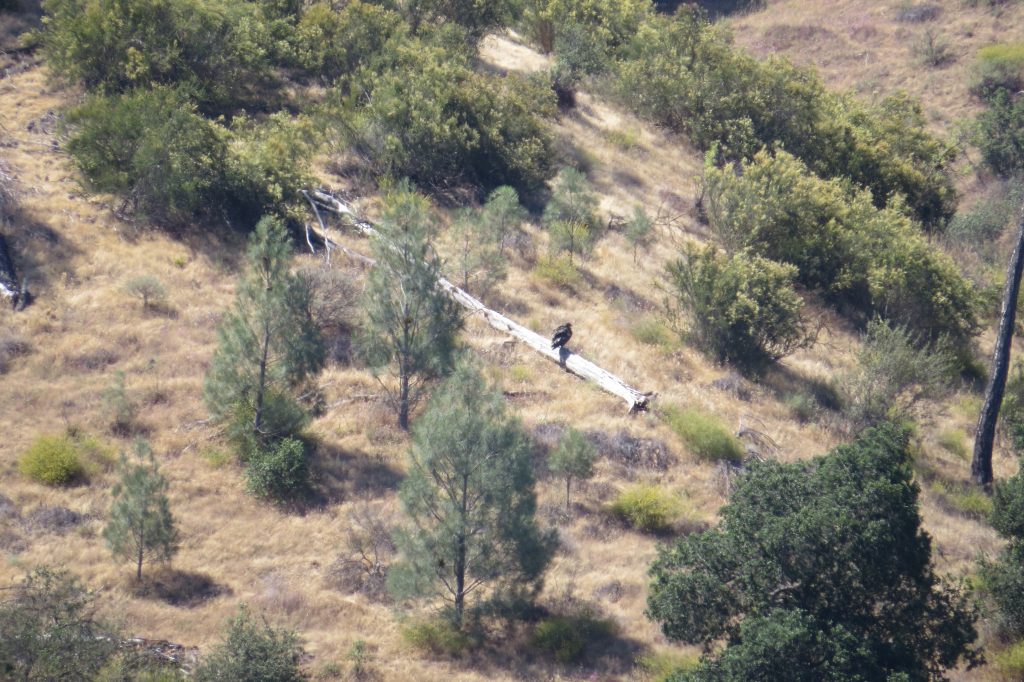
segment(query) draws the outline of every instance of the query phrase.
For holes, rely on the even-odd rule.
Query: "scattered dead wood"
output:
[[[198,664],[199,654],[199,647],[190,647],[164,640],[154,640],[138,637],[120,641],[120,650],[129,651],[162,665],[173,665],[188,674]]]
[[[559,365],[563,370],[596,384],[604,390],[623,399],[629,407],[630,412],[645,411],[655,394],[651,392],[642,392],[631,387],[615,375],[565,348],[551,350],[549,339],[488,308],[481,302],[445,278],[440,278],[437,283],[454,300],[472,313],[481,317],[492,327],[518,339],[540,354]],[[380,234],[371,223],[358,217],[345,202],[322,190],[315,190],[304,194],[311,202],[327,211],[346,219],[359,233],[372,238],[379,238]],[[332,248],[338,247],[325,233],[320,238]],[[372,263],[372,259],[356,254],[357,259]]]

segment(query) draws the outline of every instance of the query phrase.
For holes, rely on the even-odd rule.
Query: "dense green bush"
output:
[[[685,248],[680,259],[670,263],[667,269],[675,310],[685,318],[684,334],[718,361],[754,365],[766,360],[778,359],[805,345],[809,337],[801,318],[803,303],[792,286],[798,270],[795,266],[741,253],[731,257],[720,254],[712,245],[699,250],[692,247]]]
[[[711,462],[726,461],[739,462],[743,456],[743,448],[739,442],[722,423],[718,418],[694,408],[682,410],[670,405],[665,411],[665,418],[668,424],[693,454],[702,460]]]
[[[243,604],[229,623],[223,642],[201,660],[192,677],[198,682],[233,682],[243,680],[275,682],[299,682],[306,679],[299,667],[301,651],[294,633],[272,628],[264,618],[260,624]]]
[[[989,99],[1001,90],[1014,93],[1024,89],[1024,43],[990,45],[980,49],[972,71],[970,87],[972,93],[982,98]]]
[[[551,139],[540,117],[554,112],[554,93],[516,75],[497,79],[473,72],[465,57],[445,47],[411,39],[389,49],[395,61],[381,72],[362,69],[351,87],[359,102],[354,112],[342,115],[342,131],[361,154],[381,172],[407,178],[436,191],[456,184],[471,183],[485,190],[508,184],[523,192],[537,190],[550,175]]]
[[[1017,93],[1000,89],[988,101],[988,108],[978,115],[975,140],[987,165],[999,175],[1007,177],[1024,172],[1024,98]]]
[[[978,329],[976,294],[949,257],[932,248],[898,203],[883,209],[875,207],[868,192],[856,190],[841,180],[824,180],[811,173],[804,163],[780,149],[773,154],[759,151],[749,162],[718,168],[710,164],[705,168],[705,208],[711,227],[729,251],[746,251],[780,262],[791,263],[798,268],[798,280],[810,289],[819,290],[842,310],[859,313],[861,320],[877,315],[906,327],[925,344],[946,335],[954,346],[965,347]]]
[[[66,146],[91,189],[121,195],[139,212],[159,222],[179,224],[207,207],[225,187],[226,134],[220,127],[197,114],[195,108],[181,91],[160,87],[150,91],[140,90],[125,95],[95,96],[66,114],[71,136]]]
[[[74,442],[69,436],[42,436],[37,438],[19,460],[19,470],[25,475],[42,484],[54,486],[66,485],[74,482],[84,476],[85,470]]]
[[[259,84],[268,74],[272,55],[278,48],[272,28],[259,3],[225,0],[45,0],[43,6],[47,14],[42,34],[43,44],[53,73],[82,82],[88,89],[107,94],[122,93],[135,88],[159,85],[179,85],[185,87],[207,108],[219,109],[235,106],[253,85]]]
[[[996,606],[997,620],[1004,634],[1017,638],[1024,636],[1024,470],[1019,469],[1015,476],[996,484],[992,501],[991,523],[998,533],[1009,542],[995,561],[985,559],[980,562],[981,591],[989,596]]]
[[[254,496],[279,501],[286,501],[300,497],[308,491],[310,483],[310,473],[309,460],[305,445],[300,439],[289,437],[258,450],[249,456],[246,471],[247,490]]]
[[[399,14],[382,6],[353,0],[337,11],[325,3],[315,4],[304,11],[295,29],[293,51],[296,65],[329,81],[352,74],[362,65],[374,66],[393,38],[404,38],[407,29]]]
[[[410,623],[401,628],[402,638],[411,646],[422,651],[436,655],[445,655],[453,657],[460,657],[475,646],[472,637],[460,628],[445,619],[425,620]]]
[[[678,518],[681,506],[678,499],[656,485],[636,485],[625,490],[614,500],[609,509],[612,514],[643,532],[660,533],[669,531]]]
[[[941,227],[955,211],[956,194],[947,170],[954,156],[948,145],[926,132],[920,106],[902,95],[885,100],[879,107],[867,108],[850,98],[829,93],[815,74],[780,60],[758,61],[734,48],[724,27],[707,23],[701,13],[683,8],[671,18],[658,17],[647,20],[626,49],[618,68],[618,91],[624,104],[668,127],[686,133],[702,149],[716,149],[716,161],[747,159],[764,147],[780,146],[804,161],[813,172],[828,177],[847,176],[857,185],[870,189],[876,206],[888,205],[894,195],[902,195],[919,220],[929,229]]]

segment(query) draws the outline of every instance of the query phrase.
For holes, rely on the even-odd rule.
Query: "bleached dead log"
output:
[[[445,278],[440,278],[437,283],[460,305],[483,318],[490,326],[521,341],[540,354],[556,363],[566,371],[597,384],[602,389],[625,400],[631,412],[645,410],[655,394],[651,392],[646,393],[636,390],[611,373],[567,349],[551,350],[549,339],[488,308],[477,299]],[[379,238],[380,234],[369,222],[359,218],[350,207],[337,198],[321,190],[314,190],[306,195],[326,210],[347,219],[364,236]],[[358,256],[365,261],[374,262],[364,256]],[[325,233],[322,237],[328,243],[328,238]]]

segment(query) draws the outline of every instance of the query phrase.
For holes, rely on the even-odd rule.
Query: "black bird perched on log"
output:
[[[571,339],[573,332],[571,324],[567,322],[563,325],[558,327],[555,331],[552,339],[551,348],[554,350],[562,347]]]

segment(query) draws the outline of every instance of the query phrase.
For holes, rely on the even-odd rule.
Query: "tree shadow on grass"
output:
[[[174,569],[170,567],[160,567],[143,576],[141,581],[132,580],[131,591],[134,596],[145,599],[160,601],[176,607],[193,608],[215,598],[232,594],[230,588],[215,581],[206,573]]]
[[[397,489],[398,485],[403,477],[403,473],[378,456],[359,451],[346,451],[336,446],[320,443],[317,447],[313,470],[314,480],[311,502],[318,506],[336,503],[353,498],[369,499],[377,498]]]

